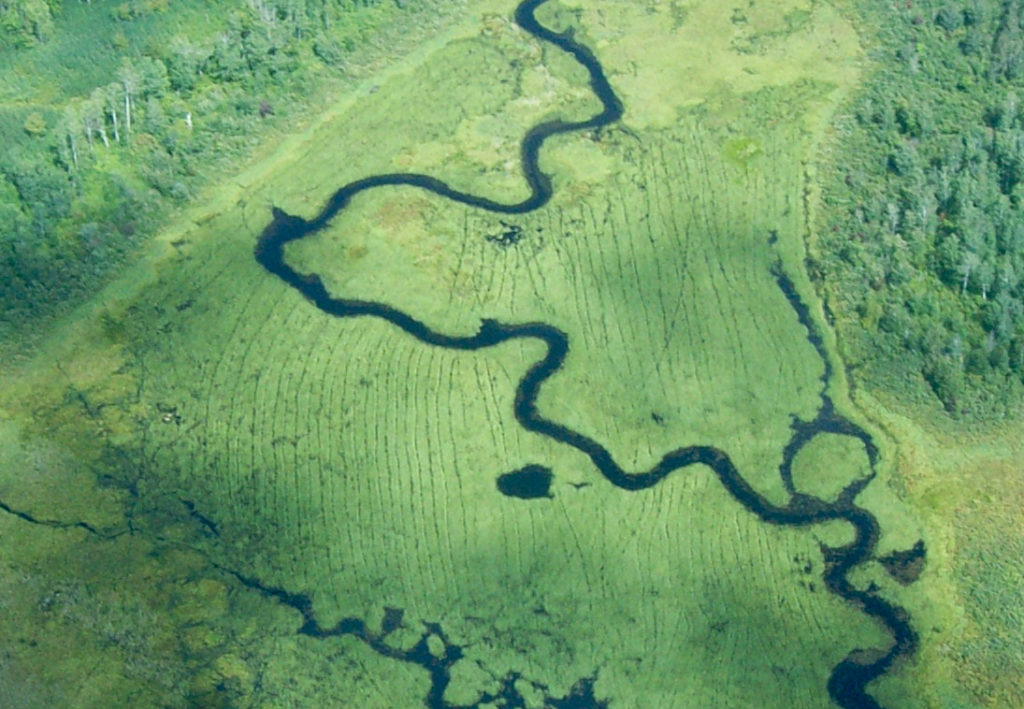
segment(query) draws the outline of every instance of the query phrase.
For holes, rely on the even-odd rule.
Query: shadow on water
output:
[[[825,365],[821,403],[814,421],[794,421],[779,471],[791,499],[780,507],[759,494],[738,471],[726,452],[714,447],[697,445],[671,451],[647,472],[624,471],[600,442],[543,416],[535,405],[543,383],[561,367],[570,348],[566,333],[543,322],[514,324],[485,318],[474,336],[452,336],[433,330],[407,313],[378,302],[332,297],[318,274],[299,274],[284,261],[284,246],[323,229],[360,192],[383,186],[413,186],[462,204],[501,214],[526,213],[547,204],[552,194],[551,179],[539,169],[538,154],[548,137],[570,132],[601,128],[620,120],[624,109],[592,51],[574,40],[571,31],[559,33],[540,25],[533,12],[547,0],[524,0],[515,11],[516,22],[528,33],[570,54],[589,72],[589,85],[604,106],[601,112],[579,123],[553,119],[529,129],[520,146],[520,164],[531,193],[524,201],[506,204],[454,189],[444,182],[424,174],[394,173],[367,177],[341,186],[314,219],[307,221],[275,207],[254,251],[257,260],[266,270],[300,292],[316,308],[338,318],[370,316],[386,320],[426,344],[458,350],[478,350],[523,337],[546,343],[546,355],[532,366],[517,385],[514,415],[524,428],[564,443],[587,455],[610,484],[628,491],[648,489],[676,470],[700,463],[712,469],[733,498],[764,521],[775,525],[806,525],[844,519],[856,530],[854,542],[840,547],[821,546],[825,564],[824,581],[829,589],[884,625],[894,638],[891,647],[869,660],[853,653],[833,668],[827,687],[832,700],[846,709],[872,708],[881,706],[866,691],[867,684],[884,674],[899,657],[914,653],[918,640],[905,611],[872,591],[857,590],[846,577],[851,568],[874,557],[880,529],[874,516],[853,501],[873,476],[852,482],[832,504],[794,490],[790,471],[794,456],[816,433],[829,432],[853,436],[863,442],[874,472],[879,451],[868,433],[836,412],[824,386],[833,372],[819,331],[790,279],[778,267],[773,274]],[[440,626],[427,623],[420,642],[410,650],[394,649],[385,642],[386,630],[374,634],[360,618],[346,618],[330,629],[317,622],[310,597],[267,585],[228,569],[240,582],[299,611],[305,621],[299,632],[316,638],[353,634],[382,656],[422,666],[431,676],[431,688],[425,700],[426,707],[454,707],[442,697],[450,681],[450,667],[462,657],[462,650],[448,640]],[[504,479],[512,493],[526,498],[547,494],[542,466],[529,466],[525,476]],[[593,695],[593,677],[581,679],[566,698],[547,697],[547,706],[602,707]],[[500,693],[481,696],[481,703],[502,701],[504,706],[524,706],[514,682],[523,679],[513,672],[503,679]],[[444,651],[430,653],[428,639],[440,640]]]

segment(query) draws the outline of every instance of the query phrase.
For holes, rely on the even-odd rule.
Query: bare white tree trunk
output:
[[[960,269],[963,275],[963,279],[961,289],[961,296],[965,293],[967,287],[972,273],[979,264],[980,260],[978,256],[973,251],[965,251],[960,265]]]

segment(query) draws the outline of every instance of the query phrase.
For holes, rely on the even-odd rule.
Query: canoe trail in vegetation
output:
[[[603,104],[601,112],[584,121],[551,120],[530,128],[520,144],[520,164],[531,194],[521,202],[506,204],[457,190],[435,177],[410,173],[381,174],[353,181],[336,190],[318,216],[308,221],[273,207],[273,219],[260,235],[254,254],[263,268],[300,292],[316,308],[337,318],[376,317],[391,323],[425,344],[463,351],[481,350],[523,337],[544,341],[547,354],[533,365],[517,384],[514,407],[515,418],[524,428],[570,446],[587,455],[607,481],[621,490],[634,491],[651,488],[675,471],[700,463],[710,468],[733,497],[762,520],[771,524],[798,526],[843,519],[854,527],[855,539],[840,547],[821,546],[825,564],[824,581],[828,589],[885,626],[893,638],[892,646],[864,660],[864,652],[851,654],[832,669],[827,689],[834,702],[847,709],[880,707],[865,687],[888,671],[898,658],[913,654],[919,642],[905,610],[878,595],[873,585],[866,590],[857,589],[846,577],[852,568],[873,558],[881,530],[874,515],[853,501],[874,477],[879,451],[867,432],[838,413],[824,388],[833,371],[816,325],[788,276],[778,266],[773,274],[825,365],[820,405],[813,421],[794,420],[779,472],[790,499],[785,506],[775,505],[756,491],[738,471],[726,452],[714,447],[695,445],[668,452],[648,471],[628,472],[620,467],[601,443],[544,416],[535,406],[542,384],[560,369],[570,349],[567,334],[543,322],[507,323],[485,318],[474,336],[452,336],[434,330],[408,314],[383,303],[331,296],[319,275],[299,273],[285,262],[285,245],[322,230],[358,193],[381,186],[414,186],[450,200],[495,213],[521,214],[543,207],[552,196],[551,179],[539,168],[538,153],[548,137],[576,131],[597,130],[619,121],[624,109],[591,50],[574,40],[572,31],[556,32],[540,24],[533,13],[547,0],[524,0],[515,11],[515,20],[526,32],[565,51],[588,71],[590,87]],[[317,638],[352,635],[384,657],[419,665],[429,673],[432,682],[424,702],[426,707],[455,707],[444,699],[452,666],[463,654],[437,624],[428,624],[420,642],[406,651],[385,644],[388,627],[376,634],[359,618],[345,618],[329,629],[317,622],[311,598],[231,571],[241,583],[298,611],[304,620],[299,633]],[[795,490],[791,470],[794,457],[816,434],[825,432],[855,437],[863,443],[871,464],[871,474],[851,482],[832,503]],[[499,477],[499,488],[509,496],[525,498],[546,497],[551,471],[537,464]],[[594,677],[582,678],[565,698],[550,697],[542,685],[548,707],[598,707],[604,705],[594,697]],[[500,694],[485,694],[480,701],[525,706],[514,682],[523,678],[512,672],[502,680]],[[434,638],[434,652],[427,642]]]

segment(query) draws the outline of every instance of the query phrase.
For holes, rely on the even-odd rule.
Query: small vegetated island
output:
[[[988,15],[985,3],[877,10],[852,2],[788,0],[727,6],[708,0],[476,0],[442,6],[424,2],[256,2],[221,12],[204,3],[0,3],[7,79],[0,127],[13,136],[0,190],[10,229],[4,235],[4,382],[0,390],[0,535],[9,623],[0,675],[0,704],[15,706],[707,707],[914,707],[1006,701],[1020,689],[1012,679],[985,688],[986,664],[1004,666],[1012,624],[989,607],[1013,600],[1002,556],[972,566],[948,548],[992,549],[991,539],[940,520],[977,509],[935,502],[939,434],[907,422],[925,420],[950,436],[987,401],[1012,428],[1019,327],[1014,310],[1015,98],[980,113],[990,143],[951,142],[952,123],[928,118],[939,108],[937,53],[958,37],[964,116],[988,97],[979,85],[1012,83],[1020,18],[1012,2]],[[95,66],[47,87],[26,71],[26,61],[68,62],[66,32],[101,16],[117,30],[105,43],[79,40]],[[961,459],[965,471],[999,460],[991,436]],[[908,96],[885,98],[898,61],[909,65]],[[998,27],[990,60],[973,32]]]

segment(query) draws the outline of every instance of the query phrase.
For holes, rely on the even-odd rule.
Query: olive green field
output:
[[[423,641],[435,658],[458,645],[441,707],[507,706],[495,698],[509,682],[528,708],[556,707],[592,680],[594,707],[831,707],[827,684],[833,668],[847,657],[871,661],[893,643],[886,627],[825,587],[823,549],[852,542],[849,523],[773,526],[742,507],[707,466],[687,466],[646,491],[618,490],[578,450],[525,429],[514,417],[515,388],[546,350],[542,341],[521,339],[472,352],[430,346],[379,318],[331,318],[260,266],[252,253],[274,207],[311,219],[340,185],[379,173],[408,172],[435,176],[459,190],[512,204],[530,195],[519,162],[519,143],[530,127],[554,118],[580,122],[602,110],[581,64],[514,24],[514,0],[469,0],[435,26],[411,27],[397,48],[344,90],[320,95],[293,128],[278,123],[226,176],[203,186],[174,209],[102,288],[41,328],[8,329],[0,354],[0,707],[428,707],[432,676],[416,663],[394,658]],[[723,4],[707,0],[550,0],[536,17],[592,49],[626,110],[619,124],[549,138],[539,158],[554,187],[551,202],[530,213],[500,216],[411,187],[379,187],[360,194],[323,230],[285,249],[296,271],[319,274],[332,296],[385,303],[448,335],[473,335],[484,319],[553,325],[568,335],[570,354],[536,399],[541,415],[600,442],[627,471],[645,471],[677,447],[708,445],[724,450],[756,492],[780,507],[790,498],[779,472],[795,421],[811,421],[825,395],[881,449],[873,478],[856,499],[881,525],[875,557],[852,570],[850,580],[906,609],[920,645],[867,690],[890,709],[1016,706],[1024,700],[1020,422],[968,433],[942,418],[941,405],[910,403],[860,383],[805,262],[823,221],[822,180],[842,138],[835,126],[873,67],[873,36],[851,1],[793,0]],[[853,436],[820,432],[794,457],[796,491],[828,502],[872,471],[865,446]],[[520,499],[500,493],[495,479],[531,464],[553,472],[549,497]],[[320,629],[358,618],[393,656],[351,634],[316,638],[288,599],[302,596]],[[904,584],[881,559],[920,541],[928,548],[922,573]],[[776,278],[787,275],[822,338],[829,368]]]

